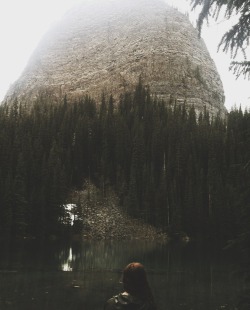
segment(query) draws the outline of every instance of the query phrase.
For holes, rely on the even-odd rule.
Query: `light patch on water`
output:
[[[72,248],[70,247],[68,256],[66,260],[62,263],[61,267],[62,271],[69,272],[67,271],[71,271],[73,270],[72,265],[73,257],[72,252]]]

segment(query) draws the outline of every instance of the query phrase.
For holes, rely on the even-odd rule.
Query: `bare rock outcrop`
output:
[[[149,87],[152,94],[169,102],[184,102],[195,107],[199,111],[203,111],[204,107],[213,115],[218,113],[225,114],[223,86],[216,68],[202,39],[198,39],[198,34],[185,15],[160,0],[118,0],[100,1],[96,0],[81,4],[71,9],[57,25],[46,34],[35,51],[21,77],[11,86],[4,101],[11,102],[16,96],[19,101],[33,102],[38,97],[40,92],[45,91],[53,96],[55,101],[59,101],[67,94],[69,101],[87,94],[99,100],[101,92],[112,93],[118,99],[121,92],[133,90],[140,76],[144,85]]]
[[[82,223],[83,232],[82,234],[83,238],[90,239],[110,239],[129,240],[133,239],[156,240],[167,240],[167,235],[155,227],[144,222],[142,220],[133,218],[127,214],[119,204],[119,199],[111,189],[107,190],[104,197],[103,194],[97,187],[90,183],[85,182],[83,190],[73,192],[71,202],[77,203],[77,211],[78,217]]]

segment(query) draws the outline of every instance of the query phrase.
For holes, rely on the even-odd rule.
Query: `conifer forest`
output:
[[[28,108],[15,102],[12,106],[2,105],[0,109],[0,216],[1,239],[22,236],[46,237],[51,234],[60,235],[64,229],[60,219],[65,211],[63,205],[69,202],[70,192],[74,189],[82,189],[85,180],[88,179],[100,188],[111,187],[119,197],[121,206],[132,216],[143,220],[167,232],[184,232],[191,236],[200,235],[219,240],[249,240],[250,212],[250,112],[235,109],[229,113],[226,119],[210,116],[206,110],[197,116],[193,107],[188,109],[185,105],[169,105],[152,97],[140,82],[133,93],[124,93],[116,103],[111,95],[108,99],[103,94],[99,105],[88,96],[69,104],[66,96],[62,104],[54,104],[46,94],[42,94],[34,105]]]

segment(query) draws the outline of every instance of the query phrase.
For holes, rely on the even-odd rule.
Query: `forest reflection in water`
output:
[[[93,309],[91,310],[103,309],[103,304],[108,298],[122,290],[121,275],[123,267],[132,261],[140,261],[145,265],[154,296],[159,310],[167,309],[200,310],[234,309],[234,303],[241,289],[241,281],[234,276],[233,269],[233,261],[229,254],[203,243],[192,242],[188,243],[177,242],[168,244],[159,242],[134,240],[136,241],[86,241],[78,243],[63,245],[54,243],[50,243],[43,246],[33,243],[19,245],[12,249],[6,249],[0,260],[0,309],[36,310]]]

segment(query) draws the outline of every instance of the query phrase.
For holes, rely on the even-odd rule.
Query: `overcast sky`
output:
[[[71,6],[83,0],[0,0],[0,82],[0,101],[2,100],[11,83],[18,79],[28,61],[31,54],[37,45],[44,33],[50,28],[52,24],[58,21]],[[225,105],[229,111],[233,107],[241,105],[243,109],[247,108],[250,109],[250,81],[240,78],[236,81],[235,77],[228,69],[230,62],[230,55],[224,54],[223,52],[217,53],[217,47],[220,37],[229,26],[228,22],[222,19],[218,22],[211,21],[209,27],[204,27],[202,35],[205,41],[211,56],[214,60],[222,80],[226,97]],[[180,11],[185,12],[189,10],[189,1],[183,0],[167,0],[165,1],[179,8]],[[189,14],[194,25],[198,10]],[[116,1],[114,0],[99,0],[102,1]]]

